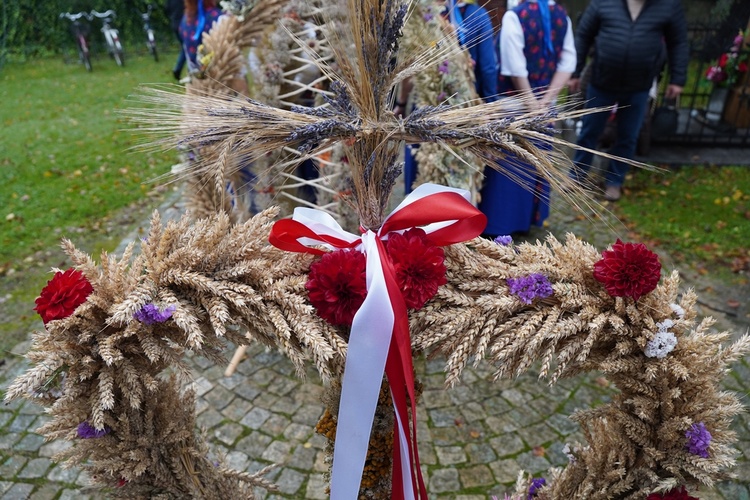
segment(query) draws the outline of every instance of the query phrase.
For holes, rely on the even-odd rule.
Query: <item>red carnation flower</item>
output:
[[[35,300],[36,306],[34,310],[40,314],[45,325],[50,321],[66,318],[72,314],[78,306],[85,302],[87,298],[93,291],[93,287],[82,272],[70,268],[64,272],[57,272],[43,289],[39,297]]]
[[[603,258],[594,265],[594,277],[605,286],[608,293],[615,297],[631,297],[636,300],[655,289],[660,278],[661,265],[657,255],[649,250],[642,244],[623,243],[618,239],[610,251],[602,252]]]
[[[420,228],[413,228],[401,234],[396,233],[390,234],[387,243],[386,249],[394,265],[397,280],[403,294],[408,309],[420,309],[431,298],[436,294],[439,286],[447,283],[443,249],[433,244],[427,239],[425,231]]]
[[[653,493],[648,496],[646,500],[700,500],[696,497],[690,496],[683,485],[679,489],[675,488],[666,493],[662,494],[658,493]]]
[[[351,325],[355,314],[362,304],[367,293],[366,284],[366,260],[364,254],[351,250],[339,250],[322,255],[320,260],[310,265],[310,272],[305,286],[308,291],[310,301],[316,309],[319,316],[333,325]]]

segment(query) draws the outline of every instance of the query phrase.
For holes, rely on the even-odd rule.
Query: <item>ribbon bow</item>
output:
[[[470,203],[468,191],[431,184],[423,184],[413,191],[386,219],[378,232],[367,230],[361,237],[344,231],[331,216],[321,211],[307,208],[296,208],[292,219],[280,220],[273,225],[268,242],[282,250],[320,254],[326,253],[315,246],[337,249],[355,248],[366,254],[367,297],[353,318],[344,372],[334,451],[331,485],[331,500],[357,499],[383,373],[387,375],[396,416],[393,461],[393,499],[427,498],[419,462],[416,438],[416,401],[407,308],[397,282],[393,264],[387,254],[383,243],[390,233],[400,232],[420,226],[434,245],[443,246],[468,240],[480,235],[486,224],[486,217]],[[409,404],[412,410],[411,429],[409,429]]]

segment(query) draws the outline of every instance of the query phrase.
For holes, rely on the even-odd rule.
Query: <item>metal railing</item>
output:
[[[727,40],[719,40],[720,36],[716,29],[703,27],[691,27],[688,34],[690,45],[690,63],[687,82],[679,102],[678,126],[676,132],[672,135],[653,138],[653,142],[659,144],[688,144],[696,146],[750,146],[750,75],[746,74],[741,77],[741,83],[731,88],[718,88],[705,77],[707,69],[714,64],[718,56],[727,50]],[[657,100],[657,106],[663,102],[664,85],[662,85]],[[661,79],[669,78],[665,71]]]

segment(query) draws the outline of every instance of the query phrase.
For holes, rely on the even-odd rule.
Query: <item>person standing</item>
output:
[[[618,123],[616,140],[609,153],[629,160],[634,157],[640,128],[647,109],[649,90],[664,64],[664,53],[666,48],[670,79],[665,95],[665,99],[676,99],[681,93],[687,77],[688,54],[687,25],[681,0],[593,0],[584,12],[576,29],[575,40],[578,57],[576,69],[568,85],[571,93],[585,91],[587,108],[618,105],[617,119]],[[584,116],[577,142],[579,147],[594,149],[608,119],[609,113],[592,113]],[[605,200],[616,201],[622,197],[622,187],[629,168],[626,162],[611,159],[605,177]],[[574,166],[570,175],[581,183],[585,180],[593,157],[593,153],[579,149],[574,156]],[[587,89],[581,89],[579,77],[585,65],[589,49],[593,49],[591,79]]]
[[[184,67],[186,60],[185,53],[182,47],[182,38],[180,34],[180,25],[184,11],[184,0],[167,0],[165,7],[165,13],[170,23],[170,27],[178,40],[180,48],[177,59],[173,68],[172,73],[175,79],[179,81],[181,77],[181,73]]]
[[[180,33],[183,43],[183,49],[187,58],[189,73],[194,73],[200,69],[200,65],[197,59],[197,49],[201,45],[203,34],[209,32],[213,25],[221,15],[221,10],[217,8],[215,0],[184,0],[184,13],[180,25]]]
[[[498,91],[507,98],[520,93],[528,96],[522,103],[527,109],[520,108],[519,112],[545,110],[555,105],[559,93],[577,66],[572,24],[564,8],[552,0],[527,0],[504,14],[499,39],[500,66],[501,70],[498,79]],[[502,174],[490,168],[485,168],[485,183],[481,192],[480,210],[489,218],[485,232],[486,236],[508,235],[528,232],[532,224],[540,227],[549,214],[549,183],[536,173],[533,167],[515,157],[509,157],[503,160],[503,170],[511,175]],[[540,147],[549,147],[539,143]]]

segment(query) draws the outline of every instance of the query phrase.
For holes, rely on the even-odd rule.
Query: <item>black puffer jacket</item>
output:
[[[686,21],[681,0],[646,0],[641,12],[635,21],[631,20],[626,0],[592,0],[580,19],[575,35],[578,64],[575,76],[580,75],[590,50],[593,46],[592,76],[591,83],[596,87],[615,92],[634,92],[648,89],[664,64],[665,50],[668,57],[670,69],[670,83],[685,86],[688,58],[688,47]]]

